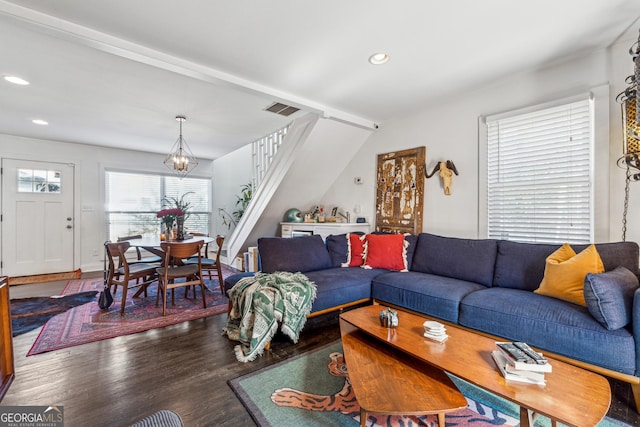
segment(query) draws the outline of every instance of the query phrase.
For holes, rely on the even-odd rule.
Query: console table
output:
[[[331,222],[319,223],[307,223],[285,222],[281,222],[281,237],[287,238],[305,235],[310,235],[319,234],[324,241],[328,235],[342,234],[350,232],[357,232],[370,233],[370,225],[367,223],[335,223]]]
[[[13,348],[10,305],[9,294],[9,285],[6,277],[0,277],[0,355],[0,402],[7,391],[15,376],[13,352]]]

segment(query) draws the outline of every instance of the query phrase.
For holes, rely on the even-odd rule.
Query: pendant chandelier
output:
[[[164,164],[177,175],[181,178],[185,177],[189,173],[198,165],[197,159],[196,158],[190,149],[182,135],[182,123],[187,120],[185,116],[177,115],[176,120],[180,123],[179,128],[179,136],[165,159]]]

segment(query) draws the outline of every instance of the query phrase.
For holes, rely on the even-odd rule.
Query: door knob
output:
[[[67,225],[66,228],[69,229],[74,228],[70,225]]]
[[[67,221],[72,221],[72,217],[67,217]]]

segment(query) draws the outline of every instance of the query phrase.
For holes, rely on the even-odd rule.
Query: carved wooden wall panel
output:
[[[411,149],[392,152],[378,155],[377,174],[376,219],[375,230],[383,232],[406,233],[418,234],[422,232],[424,188],[425,146]]]

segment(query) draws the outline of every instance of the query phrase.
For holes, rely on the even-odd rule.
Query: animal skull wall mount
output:
[[[453,174],[459,175],[454,163],[450,160],[438,162],[438,163],[430,174],[427,173],[427,170],[425,166],[425,176],[427,179],[431,177],[438,171],[441,178],[443,182],[444,192],[445,195],[451,195],[451,190],[452,178]]]

